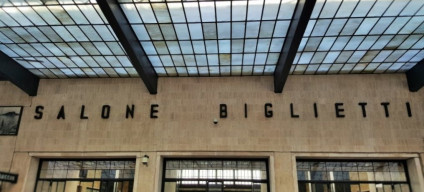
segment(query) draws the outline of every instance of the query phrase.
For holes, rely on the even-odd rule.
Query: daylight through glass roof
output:
[[[423,7],[424,1],[420,0],[347,0],[342,1],[338,0],[318,0],[312,14],[297,54],[292,67],[292,74],[323,74],[346,73],[379,73],[404,72],[411,68],[418,62],[424,58],[424,23],[424,9]]]
[[[117,0],[158,76],[208,76],[273,75],[293,16],[297,0],[183,0]],[[291,69],[291,74],[387,73],[405,72],[424,58],[424,0],[317,0],[315,7]],[[139,77],[95,0],[10,0],[0,2],[0,50],[41,78],[108,77]]]
[[[67,0],[53,1],[49,0],[39,1],[33,0],[29,1],[19,0],[2,1],[0,9],[0,50],[7,54],[33,73],[42,78],[96,77],[121,77],[138,76],[116,37],[95,1],[75,1]]]
[[[296,3],[294,0],[236,1],[169,1],[165,2],[157,1],[147,1],[143,2],[120,0],[121,6],[130,22],[158,75],[163,76],[208,76],[231,75],[269,75],[273,73],[283,45]]]

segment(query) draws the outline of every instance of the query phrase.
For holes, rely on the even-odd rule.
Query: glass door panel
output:
[[[80,184],[81,188],[81,192],[93,192],[93,182],[81,182]]]
[[[37,183],[36,192],[42,192],[42,189],[44,181],[38,181]]]
[[[177,192],[177,183],[175,182],[165,182],[164,185],[164,192]]]
[[[65,189],[65,182],[57,182],[57,188],[56,192],[63,192]]]
[[[410,192],[409,185],[407,184],[401,184],[401,191],[404,192]]]
[[[393,187],[392,189],[392,185],[383,185],[384,192],[394,192]]]
[[[65,190],[64,192],[68,192],[69,190],[69,192],[73,191],[77,191],[78,187],[79,187],[80,181],[66,181]]]
[[[38,181],[37,185],[36,192],[133,192],[133,181],[77,181]],[[171,191],[174,192],[176,191]]]
[[[92,192],[99,192],[100,191],[101,181],[94,181],[93,183]]]
[[[37,184],[36,192],[63,192],[64,190],[64,188],[65,182],[49,181],[39,181]]]
[[[374,184],[367,183],[365,184],[360,184],[361,192],[372,192],[376,191],[376,185]]]
[[[311,183],[300,183],[299,181],[298,186],[298,191],[301,192],[311,192]]]
[[[59,183],[55,182],[51,182],[50,186],[50,190],[48,191],[55,192],[57,191],[57,184]]]
[[[132,192],[132,183],[129,181],[124,181],[122,185],[123,185],[122,188],[122,192]]]
[[[132,192],[133,188],[133,184],[135,161],[134,159],[110,160],[105,159],[89,160],[41,160],[37,183],[35,192]]]
[[[350,190],[350,186],[349,184],[337,183],[335,184],[331,184],[332,191],[334,188],[334,192],[349,192]]]
[[[223,183],[221,182],[208,182],[208,190],[206,191],[211,192],[223,192]]]
[[[112,192],[121,192],[123,185],[123,183],[121,182],[114,182],[114,191]]]
[[[50,192],[50,182],[48,181],[44,181],[41,189],[41,192]]]
[[[114,187],[114,182],[106,181],[101,181],[100,188],[100,192],[116,192],[114,191],[115,185]]]
[[[360,191],[360,188],[358,184],[350,184],[350,190],[346,192],[356,192]]]
[[[252,187],[252,191],[255,192],[266,192],[268,191],[267,184],[265,183],[253,183]]]
[[[312,190],[313,188],[312,192],[330,192],[329,184],[315,183],[316,184],[312,184]]]
[[[173,191],[167,189],[164,191],[175,192],[207,192],[207,183],[203,181],[177,181],[176,184],[176,189],[177,190]]]
[[[268,173],[267,160],[263,159],[254,159],[250,160],[240,159],[171,159],[169,160],[165,159],[164,176],[164,180],[162,192],[268,192]]]

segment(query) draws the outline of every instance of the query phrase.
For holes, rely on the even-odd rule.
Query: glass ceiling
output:
[[[293,0],[234,0],[230,1],[194,0],[118,0],[120,5],[151,62],[158,76],[208,76],[273,75],[297,1]],[[404,72],[424,58],[424,0],[318,0],[292,67],[291,74],[383,73]],[[106,77],[137,77],[138,75],[95,0],[2,0],[0,4],[0,50],[41,78]]]
[[[10,1],[1,1],[0,14],[0,50],[7,54],[33,73],[42,78],[96,77],[125,77],[134,76],[139,76],[133,67],[100,9],[95,1],[79,0],[81,1],[63,0],[58,1],[46,0],[41,1],[37,0],[14,0]]]
[[[352,73],[383,73],[404,72],[410,69],[418,62],[424,58],[424,23],[424,15],[423,0],[346,0],[342,1],[338,0],[317,0],[317,1],[300,46],[292,67],[292,74],[317,74]]]
[[[124,11],[158,75],[163,76],[198,76],[241,75],[271,75],[275,69],[293,13],[296,4],[295,0],[237,1],[169,1],[165,2],[159,1],[140,1],[119,0]]]

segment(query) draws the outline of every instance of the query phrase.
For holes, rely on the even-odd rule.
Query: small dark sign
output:
[[[18,175],[16,174],[6,173],[4,172],[0,172],[0,181],[8,182],[12,183],[16,183],[18,178]]]

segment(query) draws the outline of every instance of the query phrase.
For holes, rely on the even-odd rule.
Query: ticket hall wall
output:
[[[404,160],[407,164],[411,190],[415,192],[424,191],[423,173],[424,143],[424,91],[409,92],[405,74],[386,75],[336,75],[314,76],[289,76],[282,94],[273,93],[273,77],[222,77],[200,78],[159,78],[157,95],[150,95],[139,78],[41,80],[37,96],[30,97],[9,82],[0,81],[0,106],[24,106],[17,136],[0,136],[0,172],[19,174],[17,183],[2,182],[2,192],[34,192],[40,161],[44,159],[108,159],[131,158],[136,159],[134,182],[134,191],[147,191],[158,192],[162,191],[163,161],[168,158],[250,159],[261,158],[267,160],[269,168],[269,192],[298,191],[296,161],[300,159],[345,160]],[[143,164],[142,160],[145,155],[149,156],[148,164]],[[132,115],[127,114],[129,108],[134,106]],[[365,117],[363,106],[365,102]]]

